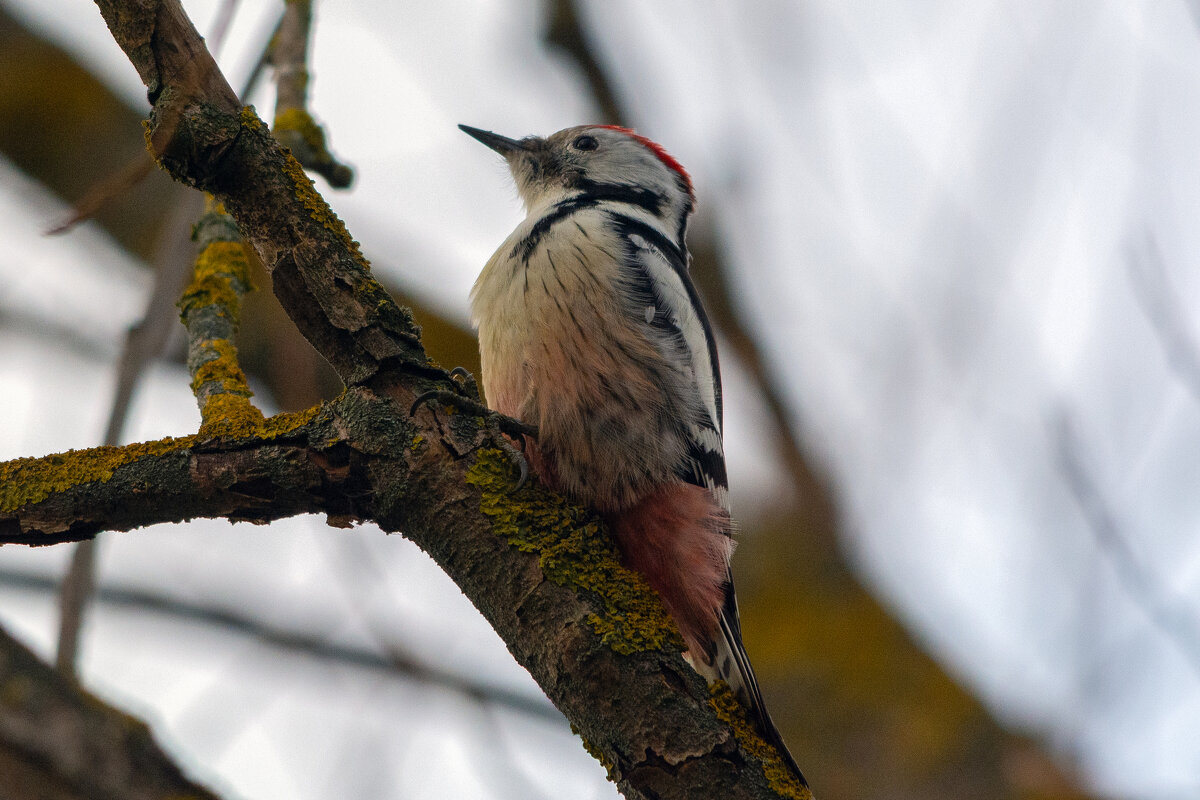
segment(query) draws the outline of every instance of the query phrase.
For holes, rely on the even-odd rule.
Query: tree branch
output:
[[[304,335],[329,362],[347,385],[396,383],[400,372],[438,379],[445,374],[429,366],[412,316],[398,307],[369,273],[369,266],[343,224],[314,189],[299,163],[276,141],[252,109],[242,107],[178,2],[97,0],[114,37],[140,73],[153,107],[146,134],[154,158],[176,179],[213,194],[236,220],[246,241],[253,245],[271,275],[276,296]]]
[[[203,625],[212,630],[243,636],[289,657],[308,659],[339,666],[351,666],[375,672],[389,679],[420,682],[452,691],[481,704],[500,706],[533,718],[562,723],[564,717],[540,696],[530,692],[494,685],[485,679],[473,680],[456,671],[429,664],[399,644],[377,638],[374,647],[359,647],[335,643],[321,634],[275,625],[244,611],[191,602],[153,591],[105,584],[95,589],[94,598],[97,605],[158,616],[180,626],[186,623]],[[0,586],[47,594],[53,592],[58,583],[53,578],[26,571],[0,570]]]
[[[338,459],[340,441],[328,436],[333,413],[318,414],[311,412],[280,415],[266,422],[262,432],[253,438],[217,440],[192,436],[118,447],[108,446],[0,463],[0,543],[39,545],[85,540],[104,530],[125,531],[155,523],[183,521],[195,517],[215,517],[260,522],[311,512],[347,513],[348,475],[344,475]],[[330,444],[319,449],[307,446],[310,437],[325,435]]]

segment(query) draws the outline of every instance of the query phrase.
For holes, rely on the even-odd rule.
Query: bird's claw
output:
[[[526,437],[536,438],[537,427],[487,408],[480,400],[477,384],[470,372],[461,367],[456,367],[449,374],[454,378],[461,379],[461,388],[465,393],[444,389],[433,389],[425,392],[416,397],[409,410],[409,416],[413,416],[421,405],[433,401],[451,406],[465,413],[483,418],[488,431],[518,470],[519,476],[513,492],[519,491],[527,483],[530,471],[528,461],[521,449],[517,448],[507,437],[512,437],[520,440],[523,448]]]
[[[465,390],[467,396],[477,401],[481,399],[477,381],[472,373],[463,367],[457,366],[449,371],[450,377],[458,380],[461,389]]]
[[[519,492],[527,482],[530,470],[527,458],[513,443],[503,436],[494,438],[513,464],[518,470],[518,479],[511,493]]]
[[[424,392],[415,399],[409,410],[409,417],[413,416],[422,404],[435,400],[453,406],[469,413],[483,414],[488,409],[482,404],[476,378],[466,369],[458,365],[448,373],[456,390],[438,388]]]

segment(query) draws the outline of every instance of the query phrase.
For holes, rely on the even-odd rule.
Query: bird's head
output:
[[[459,128],[506,158],[527,211],[580,194],[597,194],[606,198],[624,198],[675,224],[680,230],[694,206],[694,195],[689,176],[682,166],[659,145],[625,128],[606,125],[590,125],[567,128],[544,138],[535,136],[513,139],[462,124]]]

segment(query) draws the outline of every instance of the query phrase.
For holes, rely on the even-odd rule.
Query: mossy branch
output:
[[[325,132],[308,110],[308,88],[311,76],[308,67],[311,36],[312,0],[291,0],[286,5],[283,18],[271,48],[271,60],[276,70],[277,94],[276,111],[272,127],[275,137],[290,150],[306,169],[322,176],[335,188],[348,188],[353,181],[354,175],[352,168],[340,162],[329,149]]]
[[[337,411],[329,407],[296,414],[279,415],[263,422],[252,437],[216,439],[195,435],[116,447],[107,446],[0,463],[0,542],[36,545],[85,540],[104,530],[123,531],[161,522],[178,522],[197,517],[264,522],[303,513],[325,512],[343,515],[348,511],[343,484],[350,477],[339,471],[336,448],[344,443],[329,430]]]
[[[200,436],[250,436],[264,424],[263,413],[249,402],[252,393],[238,362],[235,341],[240,314],[241,297],[252,289],[249,264],[235,222],[209,198],[205,212],[195,227],[193,236],[200,246],[191,281],[178,304],[188,335],[187,365],[192,376],[192,384],[202,415]]]

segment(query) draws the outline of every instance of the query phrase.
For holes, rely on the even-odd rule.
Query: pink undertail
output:
[[[724,589],[732,546],[727,515],[706,489],[681,483],[660,487],[628,509],[606,515],[627,566],[642,574],[661,597],[682,633],[689,652],[707,661],[711,660],[719,612],[724,601]]]

